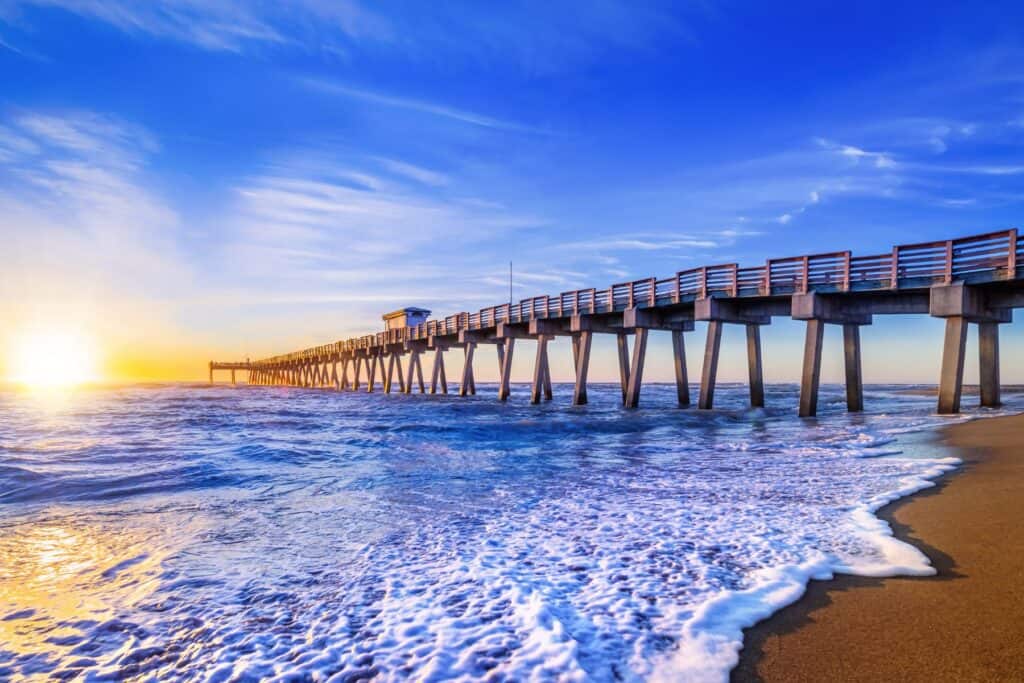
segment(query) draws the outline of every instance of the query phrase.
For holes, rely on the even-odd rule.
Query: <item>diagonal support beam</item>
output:
[[[393,352],[392,355],[395,359],[400,393],[408,393],[406,389],[406,383],[405,374],[403,370],[403,361],[402,363],[403,354]]]
[[[690,398],[688,377],[685,353],[685,343],[682,330],[672,330],[671,334],[672,338],[673,357],[677,390],[677,398],[679,406],[690,406]]]
[[[438,389],[439,381],[442,388],[442,393],[448,394],[447,384],[445,376],[444,359],[444,350],[438,347],[435,352],[434,361],[432,372],[430,394],[436,394]]]
[[[384,391],[386,394],[390,394],[392,389],[395,366],[395,354],[391,352],[388,356],[387,370],[384,379]],[[399,367],[399,373],[402,371]]]
[[[411,350],[408,364],[406,367],[406,375],[402,385],[402,393],[411,394],[413,385],[415,367],[418,354],[417,350]]]
[[[588,372],[592,339],[593,332],[589,331],[583,331],[576,336],[574,345],[576,366],[576,379],[574,388],[573,405],[583,405],[587,403],[587,376]]]
[[[552,384],[549,357],[546,349],[545,348],[543,368],[543,393],[545,401],[551,401],[553,398]]]
[[[616,338],[617,340],[617,353],[622,399],[623,404],[625,405],[628,388],[630,368],[629,345],[627,333],[619,333]]]
[[[537,340],[537,347],[531,391],[531,404],[538,404],[541,400],[547,368],[547,350],[548,338],[542,334]]]
[[[638,407],[642,380],[648,335],[649,331],[647,328],[635,328],[634,342],[625,407],[634,408]]]
[[[378,365],[383,365],[383,359],[377,353],[369,357],[369,363],[367,387],[367,393],[372,393],[374,390]]]
[[[500,369],[499,393],[498,397],[500,401],[506,401],[510,394],[510,380],[511,368],[515,343],[515,338],[511,337],[505,341],[503,345],[499,345]],[[505,346],[502,352],[501,346]]]
[[[703,362],[701,383],[698,407],[706,410],[712,408],[716,381],[723,322],[716,320],[708,321],[707,335]]]
[[[422,352],[417,351],[414,357],[416,368],[416,377],[420,395],[425,393],[425,388],[422,364]],[[411,392],[411,379],[410,381],[410,394]]]
[[[475,384],[473,376],[473,360],[476,344],[475,342],[467,342],[464,347],[464,365],[459,390],[459,396],[465,396],[475,394]]]

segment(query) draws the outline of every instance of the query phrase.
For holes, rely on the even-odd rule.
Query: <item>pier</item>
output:
[[[242,370],[250,372],[249,381],[250,384],[255,384],[252,372],[253,368],[253,364],[247,361],[243,362],[229,362],[209,361],[209,380],[212,384],[214,380],[214,372],[217,370],[225,370],[230,371],[230,380],[232,385],[237,385],[237,380],[236,371]]]
[[[800,417],[816,415],[824,325],[842,326],[847,406],[849,411],[862,411],[861,328],[871,324],[875,315],[929,315],[946,320],[939,380],[938,412],[948,414],[960,411],[966,339],[972,323],[978,332],[981,406],[1000,405],[999,325],[1012,322],[1012,309],[1024,306],[1024,274],[1016,265],[1024,255],[1024,242],[1014,229],[954,239],[896,246],[888,253],[864,256],[845,251],[771,259],[761,265],[745,267],[732,263],[688,269],[661,280],[656,277],[548,296],[539,296],[431,320],[423,309],[405,309],[385,317],[388,328],[381,332],[245,363],[210,362],[210,382],[216,370],[248,371],[250,384],[329,388],[341,391],[393,392],[412,393],[448,394],[445,352],[460,352],[465,360],[458,388],[459,396],[475,395],[474,362],[478,346],[495,346],[499,369],[498,400],[508,400],[511,390],[511,366],[517,340],[537,342],[530,399],[533,404],[552,397],[547,345],[555,336],[571,338],[575,375],[572,403],[586,404],[591,344],[595,334],[615,335],[623,405],[633,409],[639,406],[649,331],[670,331],[679,406],[691,404],[684,338],[697,321],[708,322],[697,408],[713,408],[723,325],[731,324],[745,327],[751,407],[764,406],[760,327],[780,316],[806,322],[799,404]],[[424,382],[424,359],[430,366],[429,383]]]

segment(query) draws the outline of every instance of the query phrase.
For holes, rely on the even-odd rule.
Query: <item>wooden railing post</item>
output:
[[[851,256],[851,252],[847,250],[844,254],[843,276],[842,281],[842,291],[849,291],[850,289]]]
[[[634,308],[634,292],[635,282],[630,282],[628,287],[627,308]],[[614,305],[614,302],[611,303]],[[613,295],[614,298],[614,292]]]
[[[809,291],[809,256],[802,256],[802,265],[801,280],[800,293],[805,294]]]
[[[770,296],[772,292],[772,260],[770,259],[766,261],[766,265],[764,278],[763,293],[768,296]]]
[[[700,282],[699,284],[700,298],[707,298],[707,267],[700,267]]]
[[[656,306],[656,279],[652,276],[649,281],[649,306]]]
[[[1009,231],[1009,247],[1007,273],[1008,279],[1016,279],[1016,260],[1018,237],[1018,229],[1014,228]]]
[[[738,296],[738,264],[734,263],[731,268],[732,274],[731,290],[731,294],[734,298]]]
[[[953,279],[953,271],[954,251],[953,240],[947,240],[946,242],[944,272],[944,283],[947,285],[951,284]]]
[[[899,247],[894,245],[892,252],[891,260],[890,283],[890,289],[898,289],[898,273],[899,251]]]
[[[679,303],[681,300],[681,273],[677,272],[675,276],[674,301],[674,303]]]

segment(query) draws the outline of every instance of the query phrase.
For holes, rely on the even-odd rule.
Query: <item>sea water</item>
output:
[[[361,394],[265,387],[153,385],[81,389],[59,400],[11,390],[0,392],[0,679],[305,680],[726,680],[742,645],[742,629],[801,596],[809,579],[845,572],[879,576],[933,572],[925,555],[896,539],[873,512],[886,502],[924,487],[959,461],[926,442],[909,449],[904,434],[950,422],[933,414],[933,400],[891,387],[868,387],[866,414],[847,415],[841,387],[823,387],[819,419],[797,419],[795,386],[769,386],[766,410],[747,410],[745,386],[719,386],[716,411],[679,410],[673,386],[646,386],[640,410],[623,410],[617,385],[591,386],[589,406],[570,407],[571,387],[557,386],[553,403],[528,406],[528,388],[517,386],[509,404],[496,402],[493,387],[481,386],[477,397]]]

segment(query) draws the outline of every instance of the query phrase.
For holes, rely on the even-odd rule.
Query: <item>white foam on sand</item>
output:
[[[659,681],[728,682],[731,669],[738,663],[743,643],[743,631],[803,597],[810,580],[829,580],[837,573],[876,577],[933,575],[935,571],[927,557],[917,548],[894,537],[890,524],[874,515],[878,509],[889,503],[935,485],[932,480],[958,467],[962,461],[957,458],[942,458],[928,461],[926,469],[917,474],[903,477],[898,488],[878,495],[852,509],[848,515],[852,531],[874,547],[877,554],[839,558],[821,553],[800,564],[758,570],[750,577],[754,587],[741,591],[725,592],[705,602],[685,625],[679,648],[669,656],[656,663],[649,679]]]

